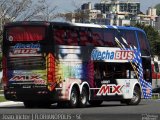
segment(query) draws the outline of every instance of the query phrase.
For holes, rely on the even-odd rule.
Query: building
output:
[[[157,29],[160,34],[160,17],[159,15],[156,19],[155,25],[156,31]]]
[[[93,9],[92,6],[91,2],[87,2],[89,3],[85,3],[81,6],[81,10],[76,10],[74,15],[72,15],[74,20],[70,20],[72,21],[84,23],[90,23],[92,19],[95,19],[105,17],[104,15],[103,17],[103,13],[102,15],[100,10]]]
[[[156,13],[156,9],[152,7],[149,7],[146,12],[146,14],[138,14],[136,17],[136,22],[139,23],[147,25],[150,25],[154,27],[157,25],[155,25],[157,16]]]
[[[140,2],[135,2],[127,1],[127,2],[116,0],[110,0],[112,1],[107,1],[99,3],[96,3],[95,5],[95,9],[100,10],[101,10],[101,12],[106,14],[109,13],[129,13],[136,14],[140,13]]]
[[[112,1],[107,1],[95,4],[95,9],[100,10],[101,10],[101,12],[106,14],[106,16],[112,16],[110,15],[111,13],[113,17],[106,17],[106,19],[111,19],[109,23],[108,21],[104,24],[117,25],[121,26],[126,25],[133,25],[137,23],[141,23],[146,25],[150,25],[154,27],[155,25],[155,21],[157,16],[156,13],[156,9],[151,7],[149,7],[145,15],[140,12],[140,2],[127,1],[111,0]]]
[[[89,23],[93,23],[109,25],[127,26],[131,25],[131,26],[136,24],[137,23],[141,23],[146,25],[150,25],[154,27],[156,26],[156,22],[154,21],[158,20],[155,18],[157,17],[155,8],[149,7],[146,13],[147,14],[140,12],[140,2],[127,1],[111,0],[107,0],[109,1],[104,0],[103,2],[97,3],[93,6],[95,7],[93,9],[92,6],[91,2],[85,3],[81,6],[81,9],[75,12],[76,13],[71,16],[73,16],[71,20],[69,21],[76,22]]]

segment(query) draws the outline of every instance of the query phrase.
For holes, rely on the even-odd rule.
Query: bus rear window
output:
[[[17,41],[37,41],[44,40],[45,34],[45,28],[43,27],[25,26],[21,27],[11,27],[6,30],[7,32],[6,36],[8,41],[14,41],[12,42]]]

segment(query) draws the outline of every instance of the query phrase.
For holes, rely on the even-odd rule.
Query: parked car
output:
[[[160,87],[159,87],[152,89],[152,92],[155,93],[160,93]]]

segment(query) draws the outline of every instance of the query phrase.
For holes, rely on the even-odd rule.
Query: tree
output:
[[[155,7],[157,10],[157,15],[160,16],[160,3],[155,6]]]
[[[159,31],[156,31],[153,27],[149,25],[150,26],[145,26],[147,25],[137,23],[137,24],[134,26],[142,29],[146,32],[147,38],[149,41],[151,47],[152,53],[153,55],[157,55],[160,56],[160,36],[158,32]]]
[[[37,15],[40,11],[44,10],[44,8],[41,4],[40,6],[40,1],[37,2],[39,3],[33,4],[32,0],[0,0],[0,15],[1,23],[4,24],[6,22],[10,21],[14,21],[29,20],[35,17],[35,15]],[[34,8],[33,6],[34,4]]]
[[[81,4],[79,4],[74,0],[72,1],[72,5],[75,9],[73,12],[69,11],[66,13],[62,14],[62,16],[65,20],[66,21],[70,21],[75,20],[75,22],[78,22],[83,23],[88,22],[88,20],[89,14],[87,10],[82,10],[81,8]]]
[[[61,13],[55,13],[56,10],[58,6],[54,6],[52,7],[50,3],[46,2],[46,0],[42,0],[40,1],[43,5],[43,9],[44,8],[36,17],[36,19],[44,21],[53,21],[55,18],[60,17],[61,17],[60,14]]]
[[[49,4],[48,5],[47,0],[38,0],[35,2],[32,1],[34,0],[0,0],[0,17],[2,24],[6,21],[20,21],[37,20],[44,20],[50,16],[53,16],[55,13],[55,9],[56,11],[57,6],[51,6],[51,4]]]

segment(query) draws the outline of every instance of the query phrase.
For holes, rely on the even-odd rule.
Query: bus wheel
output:
[[[79,97],[79,107],[86,107],[88,101],[89,95],[89,94],[86,88],[84,86],[82,89],[82,92]]]
[[[77,107],[78,101],[78,92],[76,88],[74,87],[73,86],[70,97],[69,106],[70,108],[74,108]]]
[[[89,103],[91,106],[100,106],[101,105],[103,101],[101,100],[90,100]]]
[[[139,87],[137,86],[135,86],[132,99],[126,101],[126,104],[129,105],[138,105],[140,103],[141,99],[141,92]]]
[[[23,102],[26,109],[27,108],[34,108],[35,106],[34,102],[30,101],[25,101]]]

